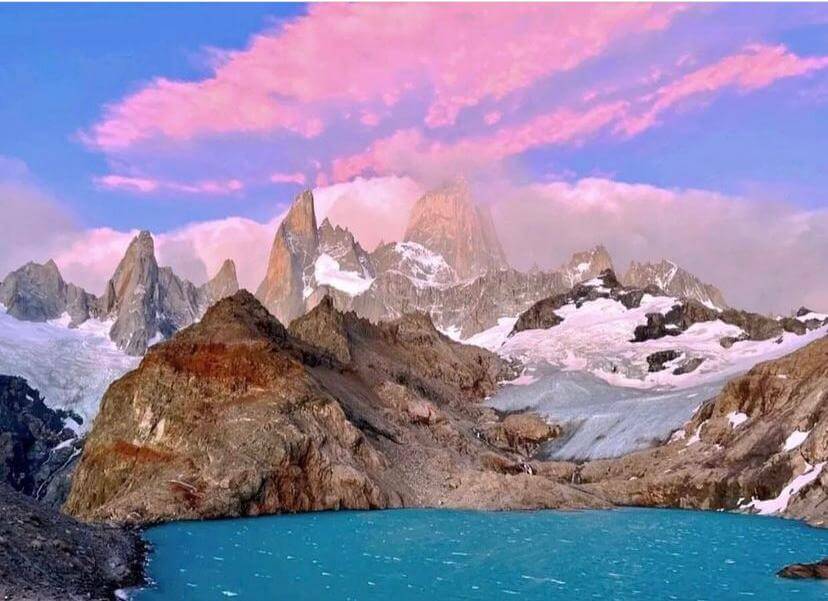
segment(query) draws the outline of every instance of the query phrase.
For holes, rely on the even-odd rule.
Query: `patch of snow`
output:
[[[342,270],[338,262],[328,254],[322,253],[316,260],[314,267],[314,277],[318,285],[326,285],[341,291],[351,296],[355,296],[367,290],[371,285],[374,279],[364,277],[363,274],[351,271]]]
[[[695,431],[693,435],[687,440],[685,446],[690,446],[696,443],[700,442],[700,434],[702,429],[707,422],[707,419],[701,423]]]
[[[450,338],[455,341],[461,341],[461,331],[459,327],[455,325],[453,325],[444,329],[440,329],[441,332]]]
[[[783,447],[784,451],[790,451],[795,449],[799,447],[807,438],[812,430],[809,430],[804,432],[797,429],[789,435],[785,442]]]
[[[797,320],[804,322],[815,319],[821,321],[828,319],[828,313],[818,313],[813,311],[808,313],[801,316],[796,317]]]
[[[497,325],[476,334],[463,341],[464,343],[478,346],[491,351],[496,351],[506,341],[509,334],[517,321],[517,317],[499,317]]]
[[[448,286],[456,282],[457,278],[454,272],[441,254],[435,252],[416,242],[407,241],[395,243],[394,251],[400,256],[399,271],[409,278],[413,284],[419,288]]]
[[[108,337],[113,322],[90,319],[75,328],[67,328],[68,321],[65,316],[49,322],[31,322],[18,320],[2,310],[0,314],[0,373],[24,377],[31,386],[39,390],[48,406],[76,411],[85,422],[76,429],[80,433],[87,431],[97,411],[101,398],[111,382],[137,366],[141,358],[125,355]],[[74,421],[68,420],[67,425],[75,427]]]
[[[806,486],[816,480],[820,475],[824,467],[826,462],[822,462],[813,466],[806,464],[807,467],[803,473],[793,478],[782,490],[776,498],[767,500],[760,500],[754,499],[740,508],[753,510],[762,515],[768,515],[777,514],[785,511],[791,499],[801,490]]]
[[[736,428],[749,419],[749,417],[744,413],[735,411],[728,414],[727,417],[732,428]]]

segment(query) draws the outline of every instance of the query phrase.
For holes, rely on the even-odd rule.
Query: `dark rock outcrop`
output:
[[[583,303],[600,299],[610,299],[620,302],[628,309],[639,306],[645,293],[659,293],[655,290],[630,288],[622,286],[613,271],[609,269],[605,269],[595,278],[587,282],[575,284],[571,290],[538,301],[520,315],[511,332],[510,336],[522,331],[532,329],[546,329],[556,326],[564,320],[555,312],[564,306],[572,304],[579,308]]]
[[[38,503],[31,498],[13,490],[6,484],[0,483],[0,558],[0,598],[24,601],[48,601],[113,600],[117,589],[140,585],[143,581],[142,572],[145,552],[144,545],[137,533],[105,525],[84,524]]]
[[[797,563],[786,566],[779,571],[777,575],[784,578],[795,579],[828,579],[828,557],[818,562],[807,564]]]
[[[633,342],[640,342],[662,338],[666,336],[677,336],[696,323],[718,320],[743,329],[744,335],[738,338],[726,337],[721,340],[721,344],[726,348],[741,340],[765,340],[777,338],[787,332],[802,335],[808,330],[807,326],[797,319],[791,318],[776,319],[751,312],[730,308],[720,311],[711,308],[693,299],[683,299],[665,313],[655,313],[647,314],[647,323],[635,328]]]
[[[54,410],[46,406],[37,390],[30,387],[24,379],[13,376],[0,375],[0,481],[25,494],[35,496],[44,495],[51,480],[72,458],[79,451],[80,443],[72,430],[65,425],[68,419],[80,420],[76,416],[61,410]]]
[[[662,351],[658,351],[651,354],[646,357],[649,372],[657,372],[665,369],[665,364],[680,357],[682,353],[675,350],[664,350]]]

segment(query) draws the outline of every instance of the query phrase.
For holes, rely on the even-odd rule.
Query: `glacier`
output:
[[[42,394],[48,407],[72,410],[83,419],[83,424],[77,425],[70,420],[66,423],[81,435],[88,430],[99,406],[100,401],[110,383],[138,365],[140,357],[125,355],[108,337],[111,322],[90,319],[76,328],[68,328],[69,316],[46,322],[31,322],[18,320],[6,313],[5,308],[0,305],[0,373],[23,377]]]
[[[666,311],[680,300],[675,297],[644,295],[640,307],[628,309],[619,302],[606,298],[561,307],[556,313],[565,320],[549,329],[525,330],[509,336],[516,318],[501,318],[496,326],[463,341],[492,350],[504,357],[518,360],[526,367],[520,377],[506,384],[487,402],[494,408],[505,411],[533,410],[564,428],[564,435],[541,449],[539,456],[552,459],[581,460],[615,457],[652,446],[667,439],[689,419],[700,404],[716,395],[727,381],[747,371],[757,363],[786,355],[828,333],[827,325],[799,335],[788,332],[778,338],[761,341],[742,340],[725,349],[719,341],[725,336],[738,337],[743,333],[741,329],[718,320],[696,323],[679,335],[641,342],[631,342],[636,326],[646,323],[646,313]],[[704,360],[698,368],[688,373],[675,374],[671,368],[650,373],[647,357],[656,351],[675,350],[683,357],[698,357]],[[585,284],[601,285],[600,279]]]
[[[486,404],[501,411],[534,410],[551,422],[563,426],[563,435],[548,443],[539,451],[538,456],[545,459],[566,460],[586,460],[615,457],[653,446],[668,439],[673,431],[681,427],[702,403],[716,395],[724,385],[725,379],[673,390],[644,390],[613,385],[592,374],[581,371],[567,371],[547,365],[530,368],[516,382],[504,385]]]

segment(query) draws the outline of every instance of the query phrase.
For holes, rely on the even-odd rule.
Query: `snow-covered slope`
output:
[[[629,302],[630,289],[608,287],[603,279],[597,278],[584,284],[580,291],[560,296],[552,317],[547,310],[535,311],[535,317],[557,325],[512,333],[517,319],[501,319],[498,325],[465,340],[520,361],[527,367],[519,379],[506,384],[488,403],[502,410],[533,409],[562,426],[564,434],[542,451],[549,457],[560,459],[588,459],[617,456],[654,445],[682,426],[702,403],[716,394],[727,380],[761,362],[786,355],[828,333],[828,321],[801,335],[787,331],[764,340],[750,340],[742,329],[718,319],[694,323],[682,331],[679,327],[659,338],[634,342],[636,327],[648,324],[647,314],[664,314],[686,301],[673,297],[640,293],[640,303]],[[627,299],[629,308],[618,299]],[[808,319],[799,316],[802,325]]]
[[[723,385],[721,381],[670,391],[646,391],[612,385],[590,374],[580,371],[566,371],[540,365],[530,369],[511,385],[505,386],[489,401],[490,405],[500,410],[509,411],[531,408],[552,422],[563,426],[563,435],[550,442],[541,450],[540,455],[553,459],[578,460],[614,457],[652,446],[667,439],[675,429],[681,426],[701,403],[715,395]]]
[[[644,294],[638,307],[628,308],[610,297],[566,304],[554,312],[564,321],[550,328],[525,330],[509,336],[508,320],[503,320],[496,326],[465,341],[483,346],[504,356],[517,358],[528,365],[544,364],[567,370],[586,371],[611,384],[644,389],[655,388],[682,388],[724,379],[746,371],[759,362],[783,356],[828,333],[828,324],[799,335],[786,331],[779,337],[766,340],[742,340],[727,347],[720,342],[724,338],[737,339],[745,334],[739,327],[717,320],[696,323],[677,335],[633,343],[635,328],[647,323],[646,314],[665,313],[683,300],[673,297]],[[665,363],[665,369],[652,372],[646,358],[659,351],[675,351],[679,357]],[[689,373],[675,374],[675,368],[688,359],[701,359],[699,367]],[[602,280],[596,279],[586,284],[600,289]]]
[[[76,328],[68,328],[69,319],[67,315],[59,319],[41,323],[21,321],[7,314],[0,304],[0,373],[21,376],[27,379],[30,385],[39,390],[50,407],[69,409],[79,414],[85,420],[79,431],[86,431],[97,411],[100,399],[111,382],[138,365],[140,358],[124,354],[107,336],[112,323],[90,319]]]

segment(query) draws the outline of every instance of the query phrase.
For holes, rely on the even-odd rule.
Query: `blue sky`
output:
[[[202,199],[169,199],[137,198],[125,192],[98,190],[90,177],[108,171],[106,156],[90,150],[77,139],[77,132],[99,118],[102,106],[118,100],[157,75],[188,79],[205,76],[204,47],[243,47],[250,35],[273,21],[305,12],[303,5],[243,4],[115,5],[0,5],[0,89],[8,91],[0,99],[0,155],[24,161],[35,179],[74,212],[84,225],[163,230],[185,222],[228,214],[273,215],[272,199],[242,204],[235,198],[217,198],[206,204]]]

